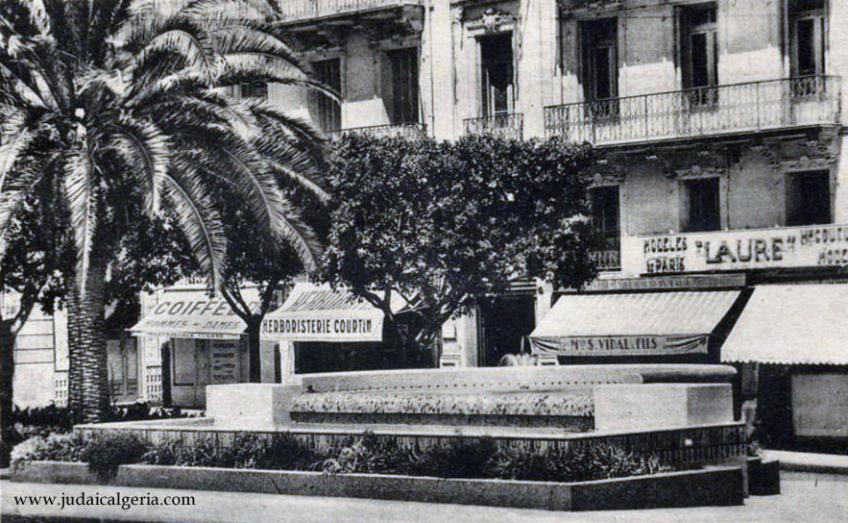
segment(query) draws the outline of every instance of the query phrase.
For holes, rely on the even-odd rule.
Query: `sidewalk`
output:
[[[741,521],[763,523],[794,522],[842,523],[848,513],[848,498],[844,495],[848,486],[848,477],[803,473],[785,473],[782,478],[782,494],[778,496],[753,497],[746,499],[744,506],[710,507],[632,511],[611,511],[571,513],[505,508],[357,499],[138,488],[128,487],[36,484],[1,482],[3,520],[12,515],[40,518],[82,518],[129,522],[200,522],[204,523],[279,522],[314,523],[377,522],[442,523],[449,520],[470,523],[492,521],[518,523],[730,523]],[[196,497],[194,506],[136,506],[124,511],[120,507],[88,506],[59,507],[16,503],[15,496],[76,496],[82,493],[104,495],[190,495]]]
[[[848,475],[848,455],[822,454],[772,450],[765,450],[764,452],[766,459],[775,459],[779,461],[781,470],[811,472],[829,474]]]

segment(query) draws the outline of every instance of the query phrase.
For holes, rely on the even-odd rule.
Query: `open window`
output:
[[[808,172],[792,173],[788,175],[787,184],[787,226],[799,226],[831,223],[830,173],[826,170]]]
[[[618,251],[620,244],[620,235],[619,212],[620,203],[618,186],[604,186],[590,189],[590,199],[592,218],[592,224],[595,234],[595,250],[608,251],[613,250]]]
[[[684,181],[686,204],[685,221],[682,228],[685,232],[717,231],[721,226],[720,209],[720,185],[718,176]]]
[[[818,94],[823,86],[822,76],[826,74],[826,50],[827,20],[824,0],[791,0],[788,7],[790,43],[790,55],[791,73],[793,77],[793,95],[798,96],[806,96]]]
[[[712,106],[718,101],[718,61],[719,57],[717,35],[717,11],[714,3],[680,7],[680,42],[683,86],[687,91],[688,103],[690,107]]]
[[[514,86],[514,73],[512,39],[512,32],[506,32],[501,34],[479,37],[479,42],[481,65],[481,116],[488,117],[503,116],[513,112],[515,99]]]
[[[590,102],[593,117],[616,117],[618,113],[618,104],[615,100],[618,96],[618,61],[617,18],[607,18],[598,20],[584,21],[580,23],[582,67],[582,81],[585,99]]]
[[[342,125],[341,118],[341,106],[337,101],[322,93],[316,93],[315,108],[316,108],[318,124],[323,131],[328,132],[340,130]],[[340,95],[341,93],[341,62],[339,58],[319,61],[313,63],[316,79],[333,90]]]
[[[418,52],[416,48],[407,48],[386,52],[390,75],[390,92],[391,99],[388,104],[390,120],[391,124],[396,125],[418,123],[419,119],[418,60]]]

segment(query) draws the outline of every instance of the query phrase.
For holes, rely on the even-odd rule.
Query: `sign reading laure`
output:
[[[662,274],[711,271],[828,266],[848,266],[848,225],[823,225],[804,227],[694,233],[624,238],[624,263],[639,259],[640,267],[637,272],[645,274]]]

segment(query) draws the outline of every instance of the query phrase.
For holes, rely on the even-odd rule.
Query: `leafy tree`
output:
[[[429,140],[378,139],[350,136],[339,142],[329,181],[336,197],[323,280],[336,285],[343,285],[384,312],[387,324],[408,349],[437,345],[440,325],[479,301],[505,290],[514,278],[543,278],[561,285],[578,287],[595,275],[587,253],[591,238],[586,215],[586,189],[584,172],[593,158],[588,146],[572,146],[556,139],[521,141],[472,136],[452,143]],[[398,328],[390,307],[392,292],[418,304],[416,312],[423,327],[407,336]]]
[[[279,177],[314,190],[315,158],[323,145],[311,127],[261,102],[233,99],[229,87],[246,82],[273,82],[316,86],[300,68],[297,59],[277,35],[275,4],[246,0],[237,4],[219,0],[176,0],[172,2],[119,0],[3,0],[28,14],[13,20],[0,16],[0,195],[0,237],[4,234],[26,195],[39,185],[51,189],[57,202],[68,211],[74,242],[74,276],[66,296],[69,320],[69,405],[78,420],[97,421],[108,408],[104,316],[107,299],[107,272],[130,225],[125,209],[129,200],[136,200],[151,219],[160,214],[162,201],[168,202],[211,289],[223,288],[227,244],[220,208],[211,185],[224,182],[231,192],[242,198],[263,236],[292,247],[308,270],[315,266],[321,247],[279,185]]]
[[[294,277],[304,272],[304,265],[289,245],[274,245],[262,240],[262,233],[253,220],[242,211],[243,207],[238,199],[234,199],[225,208],[228,264],[224,272],[224,286],[221,293],[235,314],[245,321],[248,340],[250,382],[261,382],[260,331],[261,323],[265,315],[277,306]],[[320,236],[326,236],[327,220],[324,203],[329,197],[320,191],[320,197],[290,189],[286,192],[303,210],[304,221],[312,226]],[[252,303],[243,291],[250,285],[256,285],[258,293],[258,302]]]

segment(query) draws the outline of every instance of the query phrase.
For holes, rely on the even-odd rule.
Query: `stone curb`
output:
[[[799,472],[808,472],[825,474],[848,475],[848,456],[828,454],[820,454],[769,450],[764,451],[765,459],[774,459],[780,461],[780,470]]]
[[[120,486],[200,490],[375,499],[574,511],[742,505],[743,501],[743,475],[740,467],[717,467],[701,470],[665,473],[647,476],[573,483],[459,479],[361,474],[330,475],[317,472],[305,472],[141,465],[123,465],[108,484]],[[30,463],[12,474],[12,481],[48,483],[103,484],[88,468],[87,464],[43,461]]]

